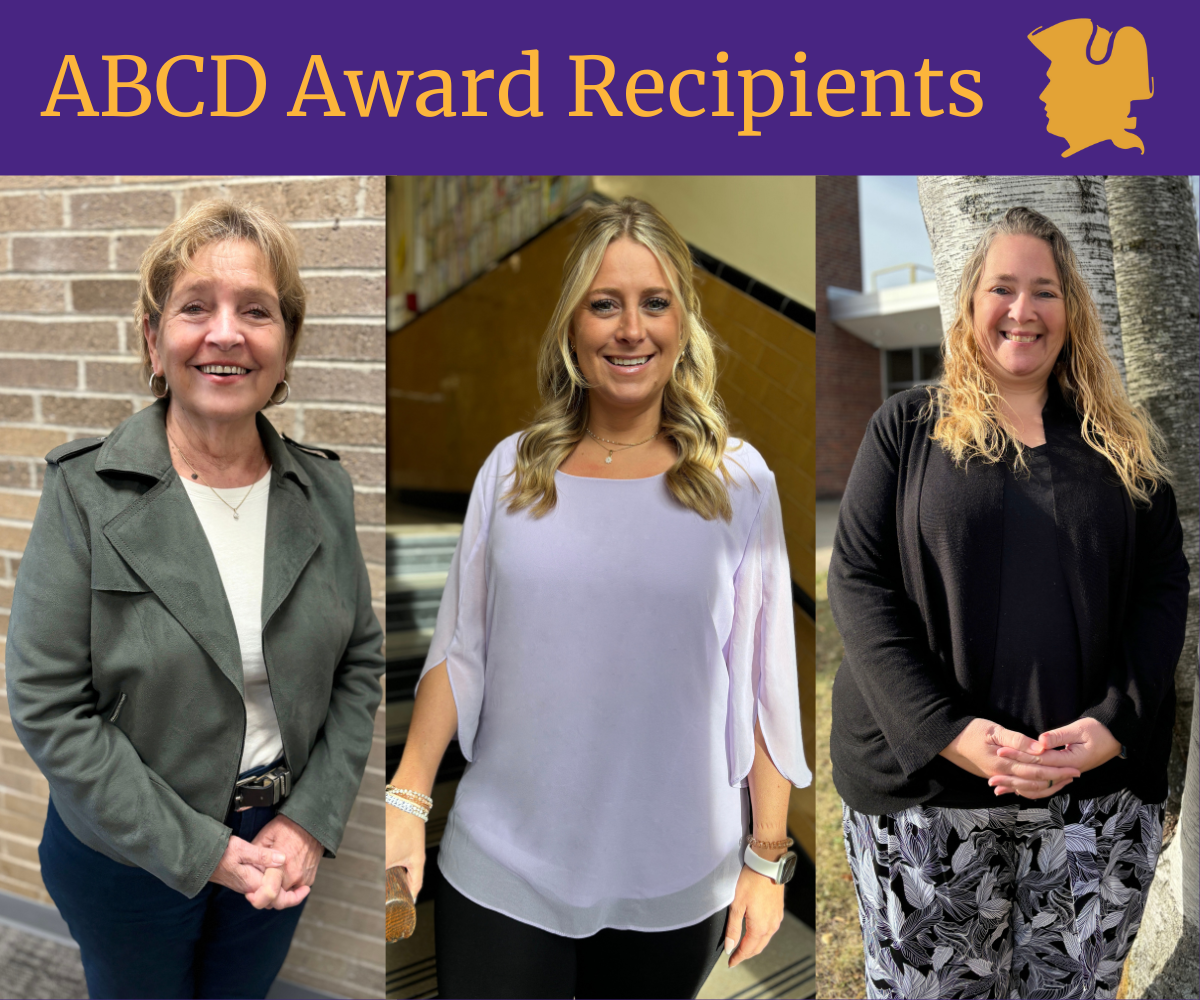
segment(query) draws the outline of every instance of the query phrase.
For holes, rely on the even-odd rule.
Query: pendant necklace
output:
[[[243,497],[236,505],[231,504],[201,476],[182,450],[168,435],[170,443],[180,455],[192,473],[191,478],[197,480],[210,489],[214,496],[230,509],[235,520],[240,520],[239,508],[245,503],[257,482],[257,478]],[[265,448],[258,467],[258,472],[261,472],[262,466],[266,459]]]
[[[621,451],[640,446],[650,442],[657,438],[661,432],[661,428],[653,435],[639,442],[633,443],[625,443],[603,438],[592,432],[589,428],[585,428],[586,433],[598,442],[602,442],[605,445],[614,445],[618,447],[614,448],[606,448],[608,454],[605,459],[605,464],[611,464],[613,455],[615,451]]]

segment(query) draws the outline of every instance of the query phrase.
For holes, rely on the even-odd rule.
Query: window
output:
[[[915,386],[937,381],[942,373],[941,345],[929,345],[888,351],[884,355],[885,369],[884,373],[885,397]]]

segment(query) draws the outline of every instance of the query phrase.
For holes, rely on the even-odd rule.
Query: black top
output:
[[[1007,466],[1004,490],[1003,533],[999,615],[992,682],[988,700],[996,722],[1034,737],[1080,718],[1082,685],[1076,622],[1057,547],[1053,477],[1046,445],[1024,449],[1025,470]]]
[[[1004,586],[1006,554],[1007,519],[1032,514],[1043,535],[1025,554],[1042,565],[1031,577],[1046,576],[1047,551],[1058,554],[1059,593],[1073,618],[1075,668],[1046,684],[1046,671],[1038,670],[1033,684],[1039,711],[1071,704],[1074,718],[1089,716],[1101,721],[1130,752],[1130,760],[1115,759],[1068,785],[1067,793],[1086,798],[1127,787],[1146,802],[1164,799],[1174,706],[1174,668],[1182,648],[1188,587],[1182,535],[1170,487],[1159,488],[1149,506],[1134,506],[1106,459],[1083,441],[1078,416],[1053,383],[1043,419],[1047,442],[1041,451],[1053,490],[1053,524],[1037,501],[1041,482],[1014,480],[1007,466],[974,460],[959,468],[929,436],[933,420],[920,416],[928,395],[922,388],[895,395],[874,416],[862,443],[842,502],[829,575],[829,601],[847,652],[834,684],[831,753],[835,785],[850,807],[868,814],[892,813],[918,803],[987,807],[998,802],[986,780],[969,774],[938,754],[975,716],[996,720],[1005,705],[1024,725],[1011,726],[1035,736],[1042,731],[1027,684],[1006,668],[1026,640],[1034,641],[1044,663],[1070,645],[1070,628],[1049,639],[1043,629],[1026,638],[1003,624],[1021,594]]]

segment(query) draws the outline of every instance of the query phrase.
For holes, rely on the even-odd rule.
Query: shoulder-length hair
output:
[[[715,391],[716,373],[712,334],[701,315],[690,250],[678,232],[654,207],[629,197],[595,210],[585,221],[565,261],[560,296],[539,348],[537,378],[542,406],[519,439],[512,484],[504,496],[512,513],[528,507],[536,518],[548,513],[556,504],[555,472],[584,436],[588,420],[588,387],[571,346],[571,322],[599,270],[608,246],[617,239],[629,239],[646,247],[657,259],[680,306],[681,351],[662,397],[662,433],[674,443],[679,455],[665,477],[670,492],[681,504],[708,519],[732,517],[724,457],[728,433],[723,407]]]
[[[1133,501],[1147,503],[1159,485],[1169,479],[1168,471],[1155,455],[1162,438],[1146,413],[1129,401],[1116,368],[1105,347],[1099,314],[1072,248],[1060,229],[1042,214],[1024,207],[1012,207],[986,230],[964,266],[957,291],[957,312],[943,340],[943,374],[939,385],[929,386],[930,400],[925,413],[937,417],[932,435],[959,465],[976,456],[989,464],[1001,461],[1009,448],[1014,450],[1018,466],[1024,466],[1023,446],[998,416],[999,388],[984,362],[978,342],[973,303],[989,249],[1000,235],[1029,235],[1049,244],[1063,293],[1067,335],[1052,372],[1063,395],[1080,417],[1083,441],[1109,461]]]
[[[271,214],[259,208],[218,199],[208,199],[198,203],[156,237],[141,257],[138,295],[134,310],[135,329],[140,338],[144,377],[150,377],[152,366],[147,340],[142,334],[145,320],[156,330],[175,281],[183,271],[192,269],[192,257],[206,245],[229,240],[245,240],[262,251],[273,276],[286,335],[285,378],[297,354],[306,311],[306,293],[299,272],[299,247],[293,232]]]

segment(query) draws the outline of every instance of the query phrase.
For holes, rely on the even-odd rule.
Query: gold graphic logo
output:
[[[1088,147],[1107,140],[1122,149],[1136,148],[1144,154],[1143,141],[1130,130],[1137,128],[1137,118],[1129,115],[1131,102],[1153,97],[1153,81],[1148,72],[1147,46],[1143,35],[1134,27],[1122,27],[1115,34],[1094,24],[1089,18],[1064,20],[1045,29],[1039,28],[1027,35],[1034,46],[1051,60],[1047,75],[1049,82],[1038,98],[1044,103],[1048,120],[1047,132],[1067,139],[1068,147],[1061,155],[1065,158]]]

